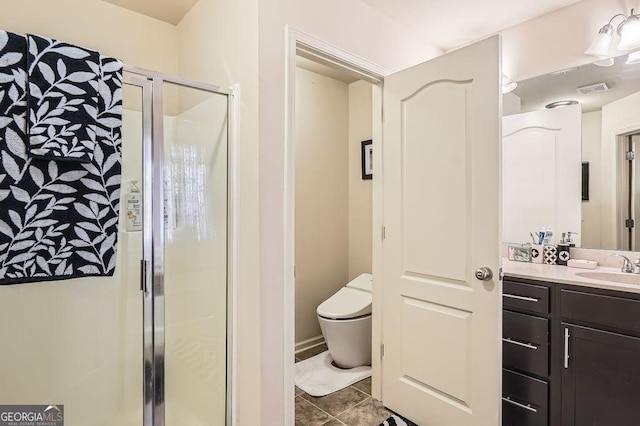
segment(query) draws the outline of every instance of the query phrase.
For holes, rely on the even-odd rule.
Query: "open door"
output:
[[[421,425],[436,426],[497,426],[500,418],[500,372],[501,366],[500,325],[499,249],[500,97],[500,37],[496,36],[385,78],[383,102],[383,213],[385,232],[383,247],[383,325],[382,398],[385,405]]]

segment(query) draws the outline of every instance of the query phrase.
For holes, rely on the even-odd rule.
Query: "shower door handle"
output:
[[[140,290],[144,293],[146,293],[147,289],[147,269],[148,261],[144,259],[142,259],[140,263]]]

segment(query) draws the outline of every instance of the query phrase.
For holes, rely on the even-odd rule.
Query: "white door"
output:
[[[562,232],[580,233],[573,239],[579,248],[582,229],[582,201],[581,193],[582,171],[581,163],[582,153],[582,109],[579,104],[550,110],[544,110],[512,115],[503,118],[503,197],[503,241],[518,243],[531,242],[530,232],[538,230],[543,227],[551,227],[554,232],[554,242],[558,244]],[[585,221],[593,219],[586,216]]]
[[[501,328],[499,274],[500,61],[500,38],[496,36],[473,45],[386,77],[384,82],[383,175],[385,239],[383,243],[383,326],[382,397],[385,405],[423,426],[498,426],[500,415]],[[493,271],[493,278],[483,281],[476,279],[475,270],[486,266]]]

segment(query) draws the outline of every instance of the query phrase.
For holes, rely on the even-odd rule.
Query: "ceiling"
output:
[[[349,84],[359,80],[362,78],[359,74],[354,73],[342,68],[319,63],[318,61],[297,55],[296,58],[296,66],[303,69],[337,80],[341,81],[347,84]]]
[[[582,0],[360,0],[368,5],[409,28],[415,34],[428,43],[447,50],[495,33],[501,30],[537,17],[577,2]]]
[[[544,109],[546,105],[554,101],[567,100],[577,100],[582,106],[583,112],[600,110],[602,106],[633,93],[640,91],[640,64],[626,65],[627,54],[614,59],[616,63],[610,67],[600,67],[590,64],[578,67],[568,72],[555,75],[544,75],[519,82],[518,87],[512,92],[521,97],[522,105],[522,112],[526,112]],[[595,84],[605,82],[610,90],[602,92],[594,92],[584,95],[578,93],[576,88]]]
[[[447,50],[494,33],[498,31],[545,14],[582,0],[359,0],[403,25],[427,43]],[[199,0],[102,0],[109,3],[176,25]]]
[[[177,25],[191,8],[199,1],[197,0],[102,0],[104,1],[142,14],[171,24]]]

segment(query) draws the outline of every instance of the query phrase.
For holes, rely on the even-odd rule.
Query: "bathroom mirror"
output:
[[[552,227],[554,234],[553,243],[560,242],[562,232],[579,232],[573,239],[577,247],[616,250],[636,250],[640,249],[640,184],[640,172],[635,166],[640,157],[640,52],[618,57],[521,81],[513,92],[504,95],[503,140],[503,240],[512,243],[532,242],[531,234],[543,227]],[[567,106],[549,105],[559,101],[578,101]]]

